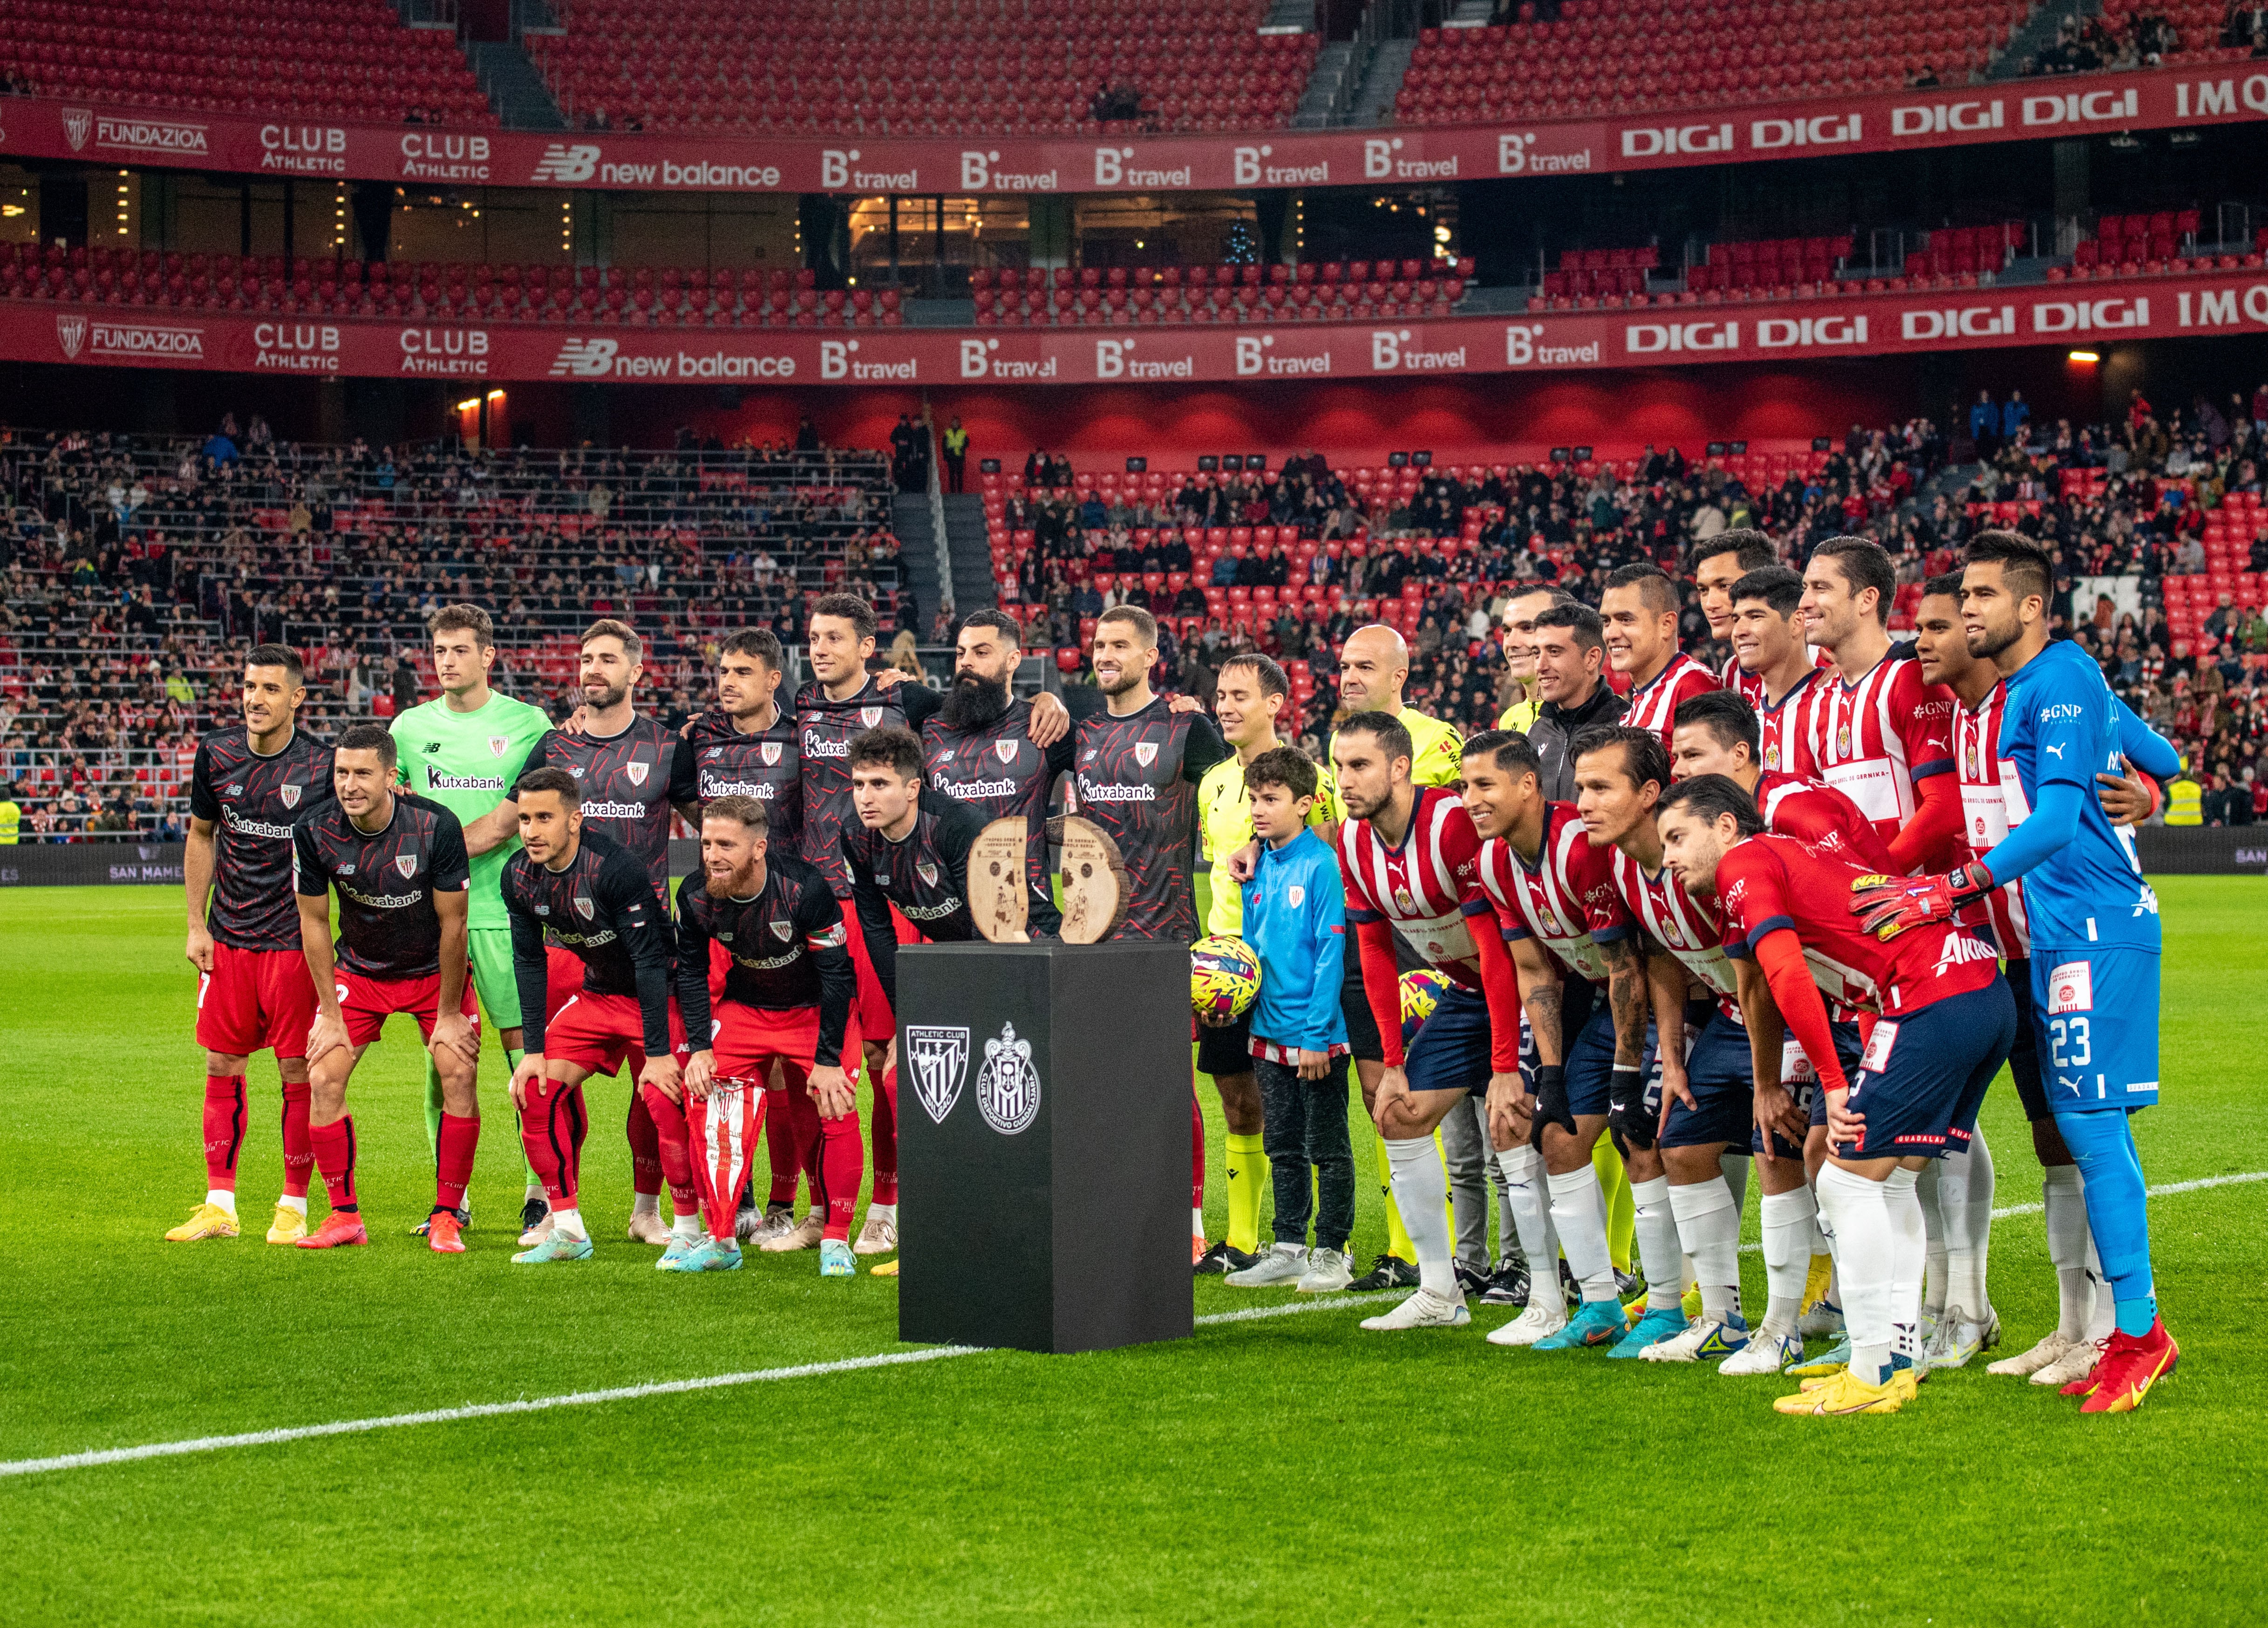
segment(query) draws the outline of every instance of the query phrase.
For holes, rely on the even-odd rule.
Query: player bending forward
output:
[[[662,1263],[679,1262],[700,1240],[669,1013],[673,940],[670,924],[642,862],[624,847],[583,826],[579,782],[564,768],[539,768],[520,776],[514,791],[522,848],[505,866],[500,887],[511,921],[527,1045],[510,1080],[528,1161],[543,1183],[552,1225],[545,1235],[513,1260],[528,1264],[590,1258],[593,1248],[578,1207],[580,1153],[589,1120],[581,1087],[592,1072],[613,1073],[628,1057],[641,1059],[637,1091],[644,1098],[659,1137],[659,1158],[671,1192],[677,1222]],[[548,1018],[546,929],[581,965],[580,990]]]
[[[368,1242],[355,1184],[357,1145],[344,1095],[353,1069],[392,1013],[412,1014],[434,1063],[443,1092],[434,1204],[429,1217],[428,1243],[434,1252],[463,1253],[458,1214],[473,1168],[480,1130],[475,1075],[479,1047],[477,1007],[468,974],[467,914],[469,862],[459,821],[440,805],[394,789],[396,743],[381,726],[357,724],[342,733],[335,751],[334,799],[295,827],[293,870],[305,955],[320,1007],[308,1038],[312,1142],[332,1212],[298,1248],[323,1249]],[[335,947],[330,934],[328,893],[339,895],[340,936]]]
[[[740,1264],[734,1216],[764,1109],[764,1087],[775,1061],[784,1068],[791,1105],[807,1104],[818,1121],[808,1131],[820,1148],[821,1275],[848,1278],[857,1270],[848,1237],[865,1158],[854,1090],[841,1064],[859,1044],[850,1020],[858,991],[840,904],[821,873],[796,859],[769,854],[767,811],[752,798],[729,796],[715,799],[702,812],[703,871],[680,883],[678,998],[686,1032],[698,1042],[682,1072],[695,1174],[710,1231],[699,1269],[733,1270]],[[708,972],[711,943],[721,946],[730,961],[712,1018]]]

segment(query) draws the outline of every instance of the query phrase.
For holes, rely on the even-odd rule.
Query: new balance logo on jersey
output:
[[[596,144],[549,144],[531,174],[531,183],[573,183],[588,181],[594,174],[601,150]]]

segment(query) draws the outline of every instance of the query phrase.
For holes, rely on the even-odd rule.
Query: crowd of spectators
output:
[[[892,630],[917,625],[890,521],[889,475],[881,453],[759,444],[730,448],[684,434],[674,450],[468,451],[449,446],[310,446],[276,439],[256,417],[239,429],[232,416],[204,438],[157,443],[114,435],[0,433],[0,785],[14,784],[28,834],[62,838],[95,832],[177,835],[195,736],[235,717],[238,660],[253,644],[279,639],[304,651],[310,667],[309,726],[327,734],[353,718],[387,717],[430,692],[423,622],[437,604],[471,599],[496,610],[502,687],[559,711],[573,704],[574,634],[601,615],[630,619],[647,637],[646,706],[673,718],[698,704],[711,645],[725,630],[758,622],[798,643],[805,596],[843,588],[872,599]]]
[[[2096,15],[2068,15],[2060,21],[2054,40],[2022,65],[2024,73],[2043,76],[2160,66],[2169,55],[2183,50],[2185,41],[2171,18],[2161,10],[2146,5],[2126,13],[2109,9]],[[2232,5],[2220,41],[2224,47],[2254,48],[2253,55],[2268,55],[2268,45],[2262,44],[2250,26],[2240,26],[2239,17],[2250,15],[2253,8]],[[2268,26],[2268,13],[2259,20]]]

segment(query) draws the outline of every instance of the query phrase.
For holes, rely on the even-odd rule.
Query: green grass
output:
[[[2136,1416],[2095,1419],[2021,1381],[1942,1374],[1896,1418],[1825,1423],[1773,1416],[1775,1383],[1489,1348],[1478,1336],[1365,1337],[1344,1309],[1202,1329],[1185,1344],[1064,1359],[1010,1353],[0,1480],[0,1623],[336,1624],[1138,1622],[1915,1622],[2001,1624],[2258,1620],[2250,1524],[2268,1481],[2268,1356],[2251,1342],[2268,1266],[2267,1185],[2170,1197],[2154,1208],[2160,1286],[2185,1361]],[[491,1052],[470,1254],[437,1260],[402,1234],[431,1197],[416,1052],[403,1025],[364,1064],[354,1086],[372,1249],[314,1257],[257,1240],[280,1166],[265,1060],[240,1182],[252,1237],[188,1248],[158,1241],[201,1194],[192,977],[180,958],[179,895],[155,890],[0,892],[11,973],[0,991],[0,1461],[851,1357],[895,1350],[895,1285],[869,1276],[822,1285],[812,1255],[755,1257],[734,1278],[669,1279],[620,1236],[629,1196],[621,1086],[598,1083],[587,1202],[600,1253],[578,1270],[519,1272],[505,1264],[520,1175]],[[2257,1133],[2266,880],[2169,879],[2162,1106],[2140,1128],[2155,1182],[2268,1168]],[[2012,1339],[2029,1344],[2054,1316],[2040,1219],[1996,1227],[1993,1293]],[[2012,1092],[1997,1088],[1984,1113],[2006,1204],[2037,1200],[2036,1173]],[[1277,1300],[1203,1281],[1200,1314]],[[1383,1235],[1367,1181],[1355,1246],[1366,1260]]]

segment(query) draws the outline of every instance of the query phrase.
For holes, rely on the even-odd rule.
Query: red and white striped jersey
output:
[[[1645,685],[1633,688],[1627,696],[1627,708],[1618,724],[1654,731],[1668,748],[1676,709],[1686,698],[1719,688],[1718,680],[1701,664],[1683,652],[1674,653],[1663,669]]]
[[[1918,807],[1918,781],[1953,770],[1950,717],[1954,702],[1948,689],[1924,683],[1918,660],[1893,652],[1854,683],[1830,673],[1822,675],[1823,689],[1809,709],[1809,737],[1818,777],[1849,796],[1888,843]]]
[[[1737,656],[1728,657],[1719,676],[1722,687],[1734,690],[1761,712],[1765,705],[1766,687],[1762,674],[1749,674],[1740,667]],[[1822,646],[1808,646],[1815,670],[1831,665],[1831,659]]]
[[[1999,755],[1998,738],[2006,695],[2005,682],[1996,685],[1974,710],[1956,704],[1953,714],[1955,763],[1963,810],[1962,846],[1968,859],[1981,858],[2027,818],[2030,810],[2014,762]],[[2021,960],[2029,955],[2029,925],[2021,879],[2009,881],[1978,903],[1983,916],[1970,924],[1989,924],[2004,957]]]
[[[1611,850],[1594,847],[1576,808],[1571,804],[1552,801],[1546,806],[1544,835],[1535,863],[1531,866],[1501,838],[1488,839],[1481,851],[1480,881],[1506,940],[1536,938],[1568,969],[1594,984],[1607,982],[1609,969],[1599,945],[1629,936],[1632,921],[1614,885]]]
[[[1889,870],[1891,861],[1886,843],[1872,824],[1845,794],[1830,786],[1788,774],[1767,772],[1760,776],[1752,795],[1768,833],[1787,836],[1876,870]]]
[[[1761,765],[1764,771],[1816,778],[1819,772],[1812,742],[1812,715],[1836,676],[1815,667],[1774,705],[1764,698],[1761,683],[1749,697],[1759,716]]]
[[[1736,1023],[1743,1021],[1737,1002],[1737,972],[1723,948],[1722,921],[1715,910],[1691,898],[1676,875],[1666,867],[1651,873],[1636,859],[1618,848],[1613,850],[1612,873],[1618,895],[1651,938],[1675,955],[1694,980],[1707,986],[1717,995],[1719,1008]]]
[[[1443,788],[1418,786],[1409,829],[1398,846],[1385,843],[1368,820],[1351,820],[1340,828],[1339,851],[1349,922],[1388,921],[1419,951],[1432,966],[1469,991],[1483,989],[1478,956],[1467,921],[1467,903],[1477,901],[1477,910],[1488,909],[1478,882],[1480,841],[1458,797]]]

